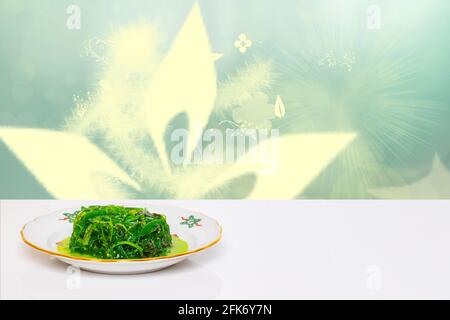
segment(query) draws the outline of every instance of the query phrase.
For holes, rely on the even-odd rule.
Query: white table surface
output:
[[[171,268],[152,274],[120,276],[103,275],[81,271],[81,274],[70,274],[65,264],[34,251],[20,242],[19,230],[24,223],[36,217],[60,208],[76,206],[83,203],[74,201],[1,201],[1,299],[87,299],[91,298],[122,299],[239,299],[382,298],[450,298],[450,201],[400,201],[396,202],[366,201],[149,201],[156,204],[172,205],[203,212],[219,220],[224,228],[224,236],[221,243],[209,251],[197,255]]]

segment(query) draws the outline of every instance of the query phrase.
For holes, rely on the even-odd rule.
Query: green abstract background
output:
[[[271,125],[284,135],[315,132],[356,132],[359,136],[297,197],[306,199],[450,198],[450,43],[448,34],[450,30],[450,3],[446,0],[340,0],[283,0],[200,0],[200,6],[213,50],[224,55],[216,64],[219,81],[226,82],[228,78],[262,60],[271,72],[271,78],[262,84],[266,96],[282,96],[287,116],[272,121]],[[52,1],[48,0],[0,0],[0,126],[62,130],[71,116],[78,97],[84,97],[97,85],[99,62],[84,55],[87,40],[104,38],[118,28],[144,21],[154,23],[162,35],[161,48],[168,49],[195,1],[101,0]],[[4,144],[0,142],[0,198],[53,198],[52,194],[46,191]],[[244,177],[232,187],[209,197],[244,198],[252,184],[252,177]],[[74,4],[81,8],[81,29],[69,30],[66,26],[68,6]],[[367,27],[368,9],[374,5],[380,8],[380,28],[373,30]],[[148,188],[144,192],[130,196],[139,198],[168,198],[177,196],[165,191]],[[230,109],[212,114],[211,124],[234,120]],[[253,41],[245,54],[236,49],[235,42],[242,33]],[[93,138],[99,146],[105,143],[100,137]],[[291,152],[308,152],[302,149]]]

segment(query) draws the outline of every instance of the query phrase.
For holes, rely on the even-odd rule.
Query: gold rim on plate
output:
[[[22,228],[20,232],[21,237],[23,242],[32,248],[50,255],[53,256],[65,258],[73,260],[88,261],[96,262],[101,263],[110,263],[133,262],[143,262],[160,260],[169,259],[180,257],[192,254],[202,251],[211,247],[218,243],[222,237],[222,228],[218,221],[212,218],[207,217],[215,222],[219,228],[219,236],[215,240],[208,244],[204,246],[194,250],[188,251],[184,253],[168,256],[156,257],[140,259],[106,259],[86,258],[71,256],[48,250],[41,248],[27,240],[24,234],[25,227],[31,222],[26,223]]]

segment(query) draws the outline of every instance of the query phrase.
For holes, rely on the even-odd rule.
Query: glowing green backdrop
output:
[[[450,40],[450,3],[446,0],[370,0],[292,0],[280,1],[270,0],[130,1],[0,0],[0,198],[311,198],[315,199],[380,198],[450,198]],[[276,129],[285,141],[280,152],[289,151],[281,156],[276,177],[269,177],[244,167],[210,185],[211,180],[226,170],[236,170],[235,165],[218,166],[202,165],[164,168],[164,152],[170,150],[171,142],[165,128],[191,128],[194,117],[206,122],[202,129]],[[70,171],[79,165],[87,178],[79,182],[71,181]],[[63,151],[79,158],[57,160]],[[98,167],[88,167],[94,162],[111,171],[100,173]],[[184,102],[185,113],[173,109]],[[82,164],[87,157],[93,161]]]

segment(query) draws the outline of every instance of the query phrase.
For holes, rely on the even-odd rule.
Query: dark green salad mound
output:
[[[84,207],[78,212],[73,224],[73,231],[70,241],[70,250],[75,253],[84,254],[103,259],[133,259],[155,257],[167,255],[172,245],[172,238],[168,224],[164,215],[149,213],[147,209],[141,208],[128,208],[121,206],[110,205],[108,206],[94,206]]]

